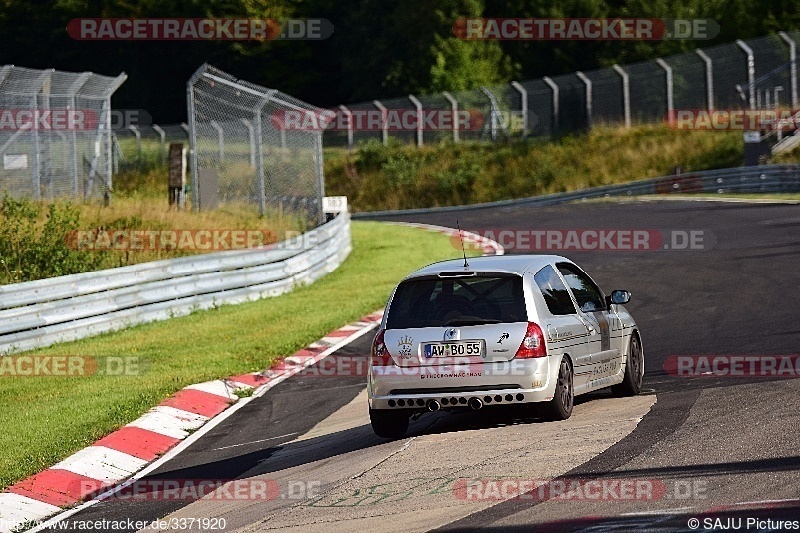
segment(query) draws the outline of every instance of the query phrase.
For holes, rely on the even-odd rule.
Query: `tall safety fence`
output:
[[[518,82],[474,90],[423,96],[419,95],[339,106],[333,110],[339,116],[324,130],[327,145],[353,146],[360,141],[376,139],[386,143],[391,138],[419,145],[446,139],[455,141],[521,139],[533,136],[548,137],[585,130],[599,124],[626,125],[665,122],[675,110],[753,110],[798,107],[797,44],[800,40],[800,32],[780,32],[776,34],[702,49],[649,61]]]
[[[88,199],[107,199],[112,189],[113,161],[113,143],[111,129],[111,96],[128,77],[123,73],[116,77],[103,76],[89,72],[75,73],[52,70],[36,70],[10,65],[0,66],[0,190],[13,196],[46,199],[65,197]]]
[[[323,221],[322,200],[324,193],[322,150],[322,131],[318,129],[296,129],[284,127],[286,115],[297,114],[318,116],[322,110],[278,91],[240,80],[208,64],[197,70],[187,84],[187,93],[189,116],[190,164],[194,205],[197,210],[214,207],[216,203],[256,205],[261,215],[268,212],[291,213],[306,217],[315,224]]]

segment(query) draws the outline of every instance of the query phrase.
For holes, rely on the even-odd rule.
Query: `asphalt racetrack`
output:
[[[505,407],[487,407],[478,412],[426,414],[413,423],[405,438],[391,442],[374,436],[369,425],[363,375],[299,375],[282,382],[223,421],[178,456],[162,465],[148,479],[239,479],[252,486],[269,487],[269,498],[245,491],[245,498],[157,499],[112,498],[84,508],[49,530],[80,531],[115,520],[115,531],[138,531],[135,521],[174,520],[145,531],[230,531],[462,531],[478,529],[489,531],[692,531],[738,525],[747,531],[788,530],[800,516],[800,417],[797,412],[800,384],[789,372],[767,378],[745,367],[738,375],[675,376],[675,361],[685,356],[740,357],[792,355],[800,353],[800,205],[693,201],[587,203],[545,207],[514,206],[386,216],[382,220],[430,223],[473,231],[588,230],[649,231],[652,250],[599,250],[561,252],[586,269],[605,291],[627,289],[634,295],[627,307],[639,323],[646,358],[645,393],[635,398],[615,398],[603,391],[579,398],[572,417],[564,422],[542,422],[526,411]],[[329,357],[366,360],[372,335],[368,334]],[[404,242],[390,243],[402,261]],[[695,235],[695,250],[686,246],[685,236]]]

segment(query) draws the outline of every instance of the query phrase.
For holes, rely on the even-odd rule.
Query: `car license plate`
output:
[[[439,357],[455,357],[482,356],[483,350],[483,341],[455,341],[453,342],[430,343],[424,345],[424,353],[426,358]]]

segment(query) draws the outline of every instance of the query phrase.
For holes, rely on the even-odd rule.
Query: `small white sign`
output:
[[[347,196],[327,196],[323,198],[323,213],[343,213],[347,212]]]
[[[8,155],[4,155],[3,160],[3,166],[5,170],[11,170],[28,169],[28,158],[27,154],[10,154]]]
[[[745,131],[744,134],[744,143],[757,143],[761,141],[760,131]]]

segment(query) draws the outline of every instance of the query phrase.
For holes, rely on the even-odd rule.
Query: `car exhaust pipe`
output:
[[[427,410],[431,412],[435,412],[439,411],[441,407],[440,403],[436,400],[430,400],[427,404]]]
[[[474,397],[473,397],[468,402],[471,409],[476,411],[481,409],[483,407],[483,403],[481,399]]]

